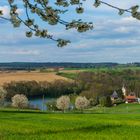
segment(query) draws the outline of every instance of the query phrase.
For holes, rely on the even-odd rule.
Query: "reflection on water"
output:
[[[37,108],[41,110],[47,110],[46,104],[48,101],[52,101],[56,99],[54,98],[43,98],[45,99],[41,98],[33,98],[28,100],[30,101],[29,102],[32,107]]]

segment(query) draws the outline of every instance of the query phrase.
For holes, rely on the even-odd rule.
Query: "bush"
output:
[[[82,110],[88,107],[89,106],[89,102],[86,97],[84,97],[78,96],[75,101],[75,105],[76,109]]]
[[[48,101],[46,104],[47,110],[49,111],[53,111],[57,110],[56,103],[56,101],[54,100],[52,101]]]
[[[12,97],[12,106],[18,108],[23,108],[21,109],[26,108],[27,108],[29,104],[28,99],[25,95],[21,94],[16,94],[16,95]]]
[[[105,106],[107,107],[111,107],[112,105],[111,97],[109,96],[106,97],[106,102]]]
[[[61,97],[57,99],[56,103],[56,107],[64,112],[65,110],[69,108],[70,104],[70,98],[67,96],[61,96]]]
[[[69,95],[71,103],[71,104],[75,104],[75,101],[77,97],[77,94],[73,93],[75,94],[71,94]]]
[[[7,94],[7,93],[1,86],[0,89],[0,106],[4,105],[4,101]]]
[[[110,96],[105,96],[107,97],[104,96],[100,98],[99,101],[100,105],[103,107],[111,107],[112,106],[112,102]]]
[[[105,107],[106,103],[106,98],[105,97],[101,97],[100,99],[99,97],[99,104],[103,107]]]
[[[96,100],[95,98],[90,98],[89,100],[90,106],[95,106],[99,104],[99,100],[97,96]]]
[[[114,99],[113,104],[119,105],[118,104],[126,103],[125,102],[123,99],[119,98],[115,100]]]

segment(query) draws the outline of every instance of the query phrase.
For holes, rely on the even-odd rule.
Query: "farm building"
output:
[[[130,92],[130,94],[128,90],[127,92],[126,86],[125,88],[123,84],[122,90],[124,97],[125,103],[131,103],[138,102],[138,98],[136,97],[134,92]]]
[[[125,96],[125,102],[128,103],[132,103],[137,102],[137,98],[134,93],[131,93],[127,96]]]

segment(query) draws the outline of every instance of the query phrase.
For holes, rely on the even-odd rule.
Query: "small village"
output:
[[[131,92],[127,91],[126,87],[124,86],[123,85],[122,90],[123,95],[121,99],[122,99],[125,101],[123,102],[127,104],[128,103],[140,103],[140,98],[137,97],[135,93],[136,92]],[[113,102],[114,102],[120,98],[118,95],[118,94],[115,90],[111,96],[112,103]]]

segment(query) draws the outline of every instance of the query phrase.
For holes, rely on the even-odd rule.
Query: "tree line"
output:
[[[123,96],[122,90],[121,90],[123,85],[125,86],[128,92],[128,93],[133,92],[135,93],[137,97],[140,97],[140,71],[138,70],[134,70],[129,69],[125,70],[119,71],[116,70],[91,72],[85,72],[79,73],[76,79],[76,84],[77,82],[78,87],[81,91],[80,95],[85,96],[89,99],[90,98],[95,98],[104,96],[108,96],[112,94],[114,90],[119,94],[119,98]]]
[[[4,90],[8,91],[7,92],[7,96],[5,97],[8,99],[12,99],[10,98],[17,94],[23,94],[29,98],[38,97],[43,96],[43,95],[47,97],[54,97],[52,98],[58,97],[62,95],[67,95],[73,93],[76,86],[76,84],[72,82],[70,82],[63,80],[54,80],[56,81],[49,83],[51,82],[44,81],[40,82],[34,81],[17,81],[19,82],[13,81],[9,83],[5,83],[3,86]]]

